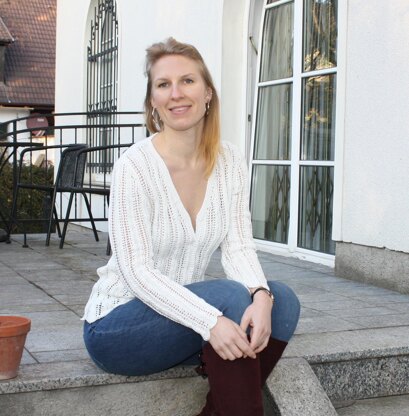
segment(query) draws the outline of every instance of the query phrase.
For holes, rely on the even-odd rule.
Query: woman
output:
[[[147,49],[146,72],[148,80],[145,104],[147,126],[153,135],[131,147],[116,164],[112,178],[109,223],[112,254],[108,264],[98,270],[99,280],[95,285],[85,311],[84,338],[88,351],[97,365],[108,372],[129,375],[151,374],[180,364],[199,364],[202,357],[201,371],[208,376],[210,390],[202,415],[258,416],[263,414],[261,387],[281,355],[296,327],[299,315],[299,303],[293,292],[282,283],[266,281],[254,248],[248,204],[247,173],[246,163],[234,146],[219,141],[219,101],[209,72],[199,52],[193,47],[170,38]],[[226,279],[204,280],[204,274],[212,254],[220,246]]]

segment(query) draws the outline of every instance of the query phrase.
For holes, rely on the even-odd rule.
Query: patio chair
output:
[[[59,221],[56,205],[56,198],[58,193],[72,192],[71,188],[77,184],[82,184],[85,171],[85,156],[78,157],[79,153],[87,147],[85,144],[71,144],[67,145],[58,145],[26,148],[21,152],[18,178],[15,196],[13,203],[11,225],[33,220],[19,220],[18,215],[18,207],[19,190],[25,189],[44,192],[50,199],[49,216],[45,219],[47,222],[47,229],[46,246],[49,246],[53,224],[55,223],[59,237],[62,237]],[[34,153],[41,151],[43,155],[55,150],[59,150],[61,154],[58,170],[53,183],[39,183],[37,179],[36,175],[30,174],[23,177],[22,173],[25,166],[25,159],[38,160],[39,153]],[[83,194],[87,208],[89,217],[96,241],[98,241],[98,235],[92,215],[89,202],[86,194]],[[24,246],[27,247],[26,231],[23,225],[24,239]],[[48,160],[46,155],[45,160],[46,169]],[[33,219],[36,221],[45,221],[38,219]],[[35,164],[31,163],[30,168]]]
[[[108,175],[105,172],[103,183],[93,183],[91,172],[86,183],[84,185],[84,176],[82,176],[82,181],[75,182],[69,189],[70,194],[70,198],[68,203],[59,247],[62,249],[64,245],[68,224],[70,221],[70,215],[75,194],[90,195],[99,195],[104,198],[104,202],[109,208],[110,186],[110,182],[106,180]],[[79,173],[86,169],[86,167],[92,165],[92,160],[99,160],[106,161],[111,159],[107,157],[107,152],[114,153],[116,150],[116,159],[123,153],[122,149],[125,150],[134,143],[127,143],[125,144],[120,144],[101,146],[89,147],[79,150],[76,155],[76,176],[81,177]],[[111,251],[109,236],[108,238],[106,252],[108,256]],[[88,169],[89,173],[93,169]],[[106,222],[108,218],[103,218]]]

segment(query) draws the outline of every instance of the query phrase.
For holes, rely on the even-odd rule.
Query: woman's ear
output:
[[[205,99],[208,104],[211,101],[212,97],[212,90],[209,86],[207,89],[207,93]]]

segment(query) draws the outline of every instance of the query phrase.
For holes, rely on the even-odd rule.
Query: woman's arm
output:
[[[222,313],[186,288],[166,276],[154,267],[151,233],[151,201],[145,181],[145,175],[136,168],[131,160],[124,155],[116,164],[113,174],[111,189],[109,219],[109,227],[110,239],[118,273],[130,292],[154,310],[172,320],[190,328],[197,332],[207,341],[210,336],[210,330],[216,323],[218,318]]]
[[[233,176],[232,185],[233,189],[230,213],[230,222],[228,232],[221,246],[222,252],[222,263],[228,278],[239,281],[248,288],[251,293],[258,287],[269,289],[268,285],[256,253],[252,232],[251,217],[249,209],[249,195],[247,165],[244,158],[232,148],[232,157],[231,162],[233,167],[231,171]],[[244,332],[250,327],[251,347],[256,353],[264,349],[271,334],[271,318],[272,300],[266,291],[259,291],[255,294],[253,302],[247,309],[242,318],[241,327]]]
[[[222,264],[225,272],[228,278],[240,282],[248,288],[262,287],[269,288],[256,253],[252,232],[251,218],[249,208],[249,198],[247,164],[244,159],[235,148],[229,146],[227,150],[230,154],[226,155],[226,163],[231,164],[228,167],[229,171],[232,176],[232,195],[230,207],[230,220],[227,234],[221,245],[222,259]]]

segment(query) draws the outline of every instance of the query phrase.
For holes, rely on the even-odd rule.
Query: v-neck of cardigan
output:
[[[149,141],[152,152],[157,160],[159,167],[162,171],[168,187],[174,198],[184,219],[188,223],[190,228],[194,235],[197,235],[198,231],[199,223],[202,213],[205,209],[209,198],[211,183],[212,183],[216,167],[213,170],[207,181],[205,193],[201,206],[199,210],[196,215],[195,222],[196,226],[193,225],[192,219],[188,211],[183,203],[174,183],[171,175],[169,169],[164,160],[155,147],[152,141],[153,135]]]

